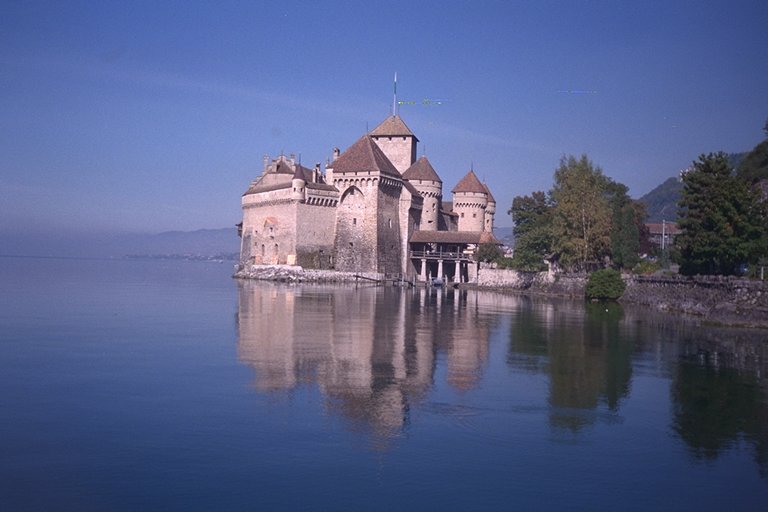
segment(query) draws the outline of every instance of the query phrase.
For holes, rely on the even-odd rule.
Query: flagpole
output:
[[[397,115],[397,72],[395,72],[394,77],[393,101],[392,115],[395,116]]]

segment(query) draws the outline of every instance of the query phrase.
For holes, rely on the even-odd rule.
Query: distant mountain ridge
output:
[[[646,222],[656,223],[665,221],[676,221],[678,216],[677,211],[677,206],[683,186],[682,182],[679,178],[671,177],[637,200],[645,205],[648,216]]]
[[[203,229],[192,231],[171,231],[154,234],[120,233],[100,233],[71,235],[54,233],[46,234],[27,233],[17,234],[0,234],[0,255],[16,256],[118,258],[130,256],[158,257],[162,256],[173,257],[188,256],[192,258],[206,259],[214,257],[231,258],[239,253],[240,241],[236,229],[232,228]]]
[[[671,177],[646,194],[639,198],[638,201],[645,204],[648,215],[647,222],[655,223],[662,222],[663,220],[676,222],[678,218],[678,204],[683,186],[682,180],[678,177]],[[737,169],[746,156],[746,152],[734,153],[728,155],[729,163],[732,169]]]

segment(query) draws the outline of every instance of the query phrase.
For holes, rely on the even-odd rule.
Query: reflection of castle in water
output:
[[[423,398],[432,386],[438,354],[446,353],[448,383],[461,391],[476,386],[487,358],[490,327],[478,318],[473,304],[476,296],[465,291],[405,290],[394,288],[293,287],[240,280],[238,320],[239,335],[238,350],[240,360],[256,368],[255,385],[261,391],[289,390],[302,383],[316,383],[329,401],[330,408],[340,412],[355,425],[371,429],[376,435],[388,437],[402,429],[407,417],[410,404]]]

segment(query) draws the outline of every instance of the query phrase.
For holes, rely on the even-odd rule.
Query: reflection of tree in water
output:
[[[683,362],[679,365],[672,385],[673,415],[673,429],[688,445],[693,455],[699,459],[714,459],[743,440],[752,445],[755,451],[755,458],[762,475],[768,477],[768,398],[756,375],[730,368],[717,368],[702,357],[702,363]]]
[[[595,421],[599,405],[604,402],[610,412],[617,412],[621,398],[628,396],[632,370],[631,365],[632,342],[621,329],[622,309],[618,304],[587,304],[582,311],[581,304],[551,301],[540,303],[528,300],[512,323],[509,363],[529,370],[549,372],[550,381],[550,425],[576,432]]]

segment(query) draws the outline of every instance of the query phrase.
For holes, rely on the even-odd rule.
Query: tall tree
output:
[[[759,183],[760,181],[768,179],[768,139],[758,144],[752,151],[747,154],[737,169],[736,174],[743,179],[753,183]]]
[[[732,174],[726,154],[720,153],[701,155],[698,161],[694,162],[692,170],[683,175],[684,186],[680,202],[680,223],[683,233],[678,239],[681,253],[681,273],[689,275],[696,274],[730,275],[738,272],[740,265],[756,261],[765,248],[767,218],[765,204],[760,202],[757,190],[744,180]]]
[[[611,254],[613,264],[617,267],[631,269],[639,262],[640,242],[640,232],[636,220],[636,211],[633,206],[634,202],[631,201],[626,204],[613,211],[611,234]]]
[[[530,196],[518,196],[513,199],[512,206],[508,212],[512,217],[515,224],[513,231],[515,238],[514,264],[517,269],[530,271],[538,271],[546,268],[544,261],[545,256],[551,252],[552,239],[551,224],[551,204],[546,194],[541,191],[536,191]]]
[[[611,194],[608,189],[610,182],[603,174],[600,168],[593,165],[585,154],[580,159],[570,156],[561,158],[560,165],[554,176],[555,181],[551,194],[554,205],[553,214],[553,249],[560,255],[560,261],[564,266],[576,270],[585,270],[591,266],[600,266],[600,261],[610,253],[611,242],[610,235],[612,211],[610,202]]]

